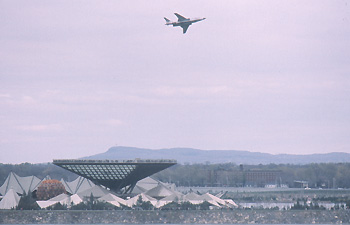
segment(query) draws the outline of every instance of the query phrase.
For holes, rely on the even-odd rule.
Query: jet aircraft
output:
[[[189,26],[193,23],[201,21],[207,18],[192,18],[194,19],[187,18],[177,13],[173,13],[177,16],[178,20],[177,22],[170,21],[168,18],[164,17],[165,21],[166,19],[166,24],[164,25],[173,25],[173,27],[178,26],[182,27],[183,31],[183,34],[185,34]]]

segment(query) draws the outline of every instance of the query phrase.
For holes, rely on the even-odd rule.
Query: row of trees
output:
[[[309,182],[309,187],[336,188],[350,188],[350,163],[327,163],[302,165],[284,164],[252,165],[246,165],[242,166],[230,163],[225,164],[203,164],[183,165],[179,164],[171,167],[154,175],[155,178],[165,182],[174,183],[179,186],[220,186],[239,187],[244,185],[242,173],[249,170],[277,170],[281,171],[280,183],[286,184],[290,187],[294,187],[294,180],[301,180]],[[63,179],[71,181],[78,176],[50,163],[44,164],[33,164],[25,163],[16,165],[8,164],[0,164],[0,185],[3,183],[10,172],[14,172],[20,176],[27,176],[34,175],[42,179],[49,174],[54,179]]]
[[[304,165],[282,164],[254,165],[239,165],[228,163],[226,164],[205,164],[183,165],[177,165],[154,175],[158,179],[162,181],[175,183],[179,186],[220,186],[237,187],[244,186],[244,172],[251,170],[276,170],[281,171],[280,176],[279,183],[285,184],[291,187],[295,187],[294,181],[299,180],[306,181],[309,183],[309,187],[320,188],[350,188],[350,163],[332,163],[310,164]]]
[[[305,200],[302,202],[298,200],[296,204],[293,204],[295,205],[291,207],[291,210],[325,210],[327,209],[323,206],[320,206],[317,202],[313,203],[314,202],[309,203]],[[337,204],[331,209],[334,210],[344,209],[344,205],[341,205]],[[346,207],[349,208],[349,203],[346,203]]]

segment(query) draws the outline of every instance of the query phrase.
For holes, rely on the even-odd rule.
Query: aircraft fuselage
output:
[[[165,21],[166,19],[166,24],[164,25],[173,25],[173,27],[178,26],[182,27],[183,31],[184,35],[185,34],[189,26],[193,23],[201,21],[207,18],[192,18],[194,19],[187,18],[177,13],[174,14],[178,17],[178,21],[170,21],[168,18],[164,17]]]
[[[196,18],[198,19],[193,19],[185,21],[178,21],[174,22],[166,23],[166,25],[173,25],[174,27],[177,26],[188,26],[192,24],[193,23],[201,21],[205,19],[206,18]]]

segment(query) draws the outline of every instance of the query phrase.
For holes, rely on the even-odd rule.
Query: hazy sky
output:
[[[202,149],[243,150],[276,154],[280,153],[301,154],[335,152],[350,152],[350,0],[311,1],[299,0],[288,1],[180,0],[130,0],[126,1],[52,0],[27,1],[0,0],[0,147],[2,163],[47,162],[55,158],[76,158],[103,152],[115,145],[151,148],[189,147]],[[164,16],[176,21],[174,11],[189,17],[206,17],[207,19],[192,25],[184,36],[181,28],[165,26]]]

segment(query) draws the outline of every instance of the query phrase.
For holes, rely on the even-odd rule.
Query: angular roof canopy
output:
[[[88,189],[78,193],[76,194],[79,196],[83,199],[87,199],[88,198],[92,195],[95,198],[99,198],[105,195],[111,193],[108,190],[100,186],[96,185]]]
[[[91,188],[92,187],[96,185],[91,181],[83,177],[79,176],[78,178],[71,182],[68,182],[62,179],[61,180],[67,192],[72,193],[70,194],[75,194],[86,190]]]
[[[127,206],[132,207],[136,205],[137,205],[137,203],[140,197],[143,202],[149,202],[154,206],[156,206],[157,202],[157,199],[154,198],[143,193],[140,194],[135,196],[134,197],[127,200],[126,201]]]
[[[120,207],[121,204],[126,205],[127,205],[126,200],[123,199],[117,196],[110,193],[106,195],[101,197],[102,198],[97,199],[98,201],[107,202],[115,206]]]
[[[0,188],[0,193],[1,195],[5,195],[10,189],[12,189],[19,194],[23,195],[25,193],[27,194],[33,192],[38,187],[41,182],[41,180],[35,176],[33,176],[21,177],[16,174],[13,172],[11,172],[6,179],[4,183]]]
[[[139,181],[138,181],[135,187],[135,188],[139,188],[143,192],[147,191],[153,188],[158,186],[159,183],[160,182],[150,177],[147,177],[143,179]],[[134,191],[133,193],[135,193]],[[139,194],[138,192],[137,194]]]
[[[107,187],[116,192],[120,192],[124,188],[129,187],[123,192],[128,192],[132,190],[136,184],[136,182],[142,179],[176,164],[176,160],[144,160],[136,159],[134,160],[53,160],[53,164],[54,164],[88,179],[89,179],[95,183]]]
[[[63,205],[67,205],[68,208],[70,208],[72,204],[76,205],[84,201],[76,194],[70,196],[64,193],[57,196],[46,201],[36,201],[40,208],[47,208],[56,204],[59,203]]]
[[[171,190],[164,185],[160,183],[155,187],[151,189],[144,193],[147,194],[149,196],[156,198],[163,198],[169,196],[170,196],[176,193],[176,192]]]
[[[9,189],[6,194],[0,202],[0,209],[10,209],[15,208],[17,207],[20,200],[20,198],[18,194],[13,189]]]
[[[175,192],[175,193],[169,196],[162,198],[161,201],[174,202],[172,201],[177,202],[181,202],[185,201],[184,194],[177,192]]]
[[[167,189],[174,190],[175,190],[175,184],[164,183],[154,179],[150,177],[147,177],[137,182],[135,187],[131,193],[135,195],[146,192],[154,188],[158,187],[158,185],[164,185]]]

